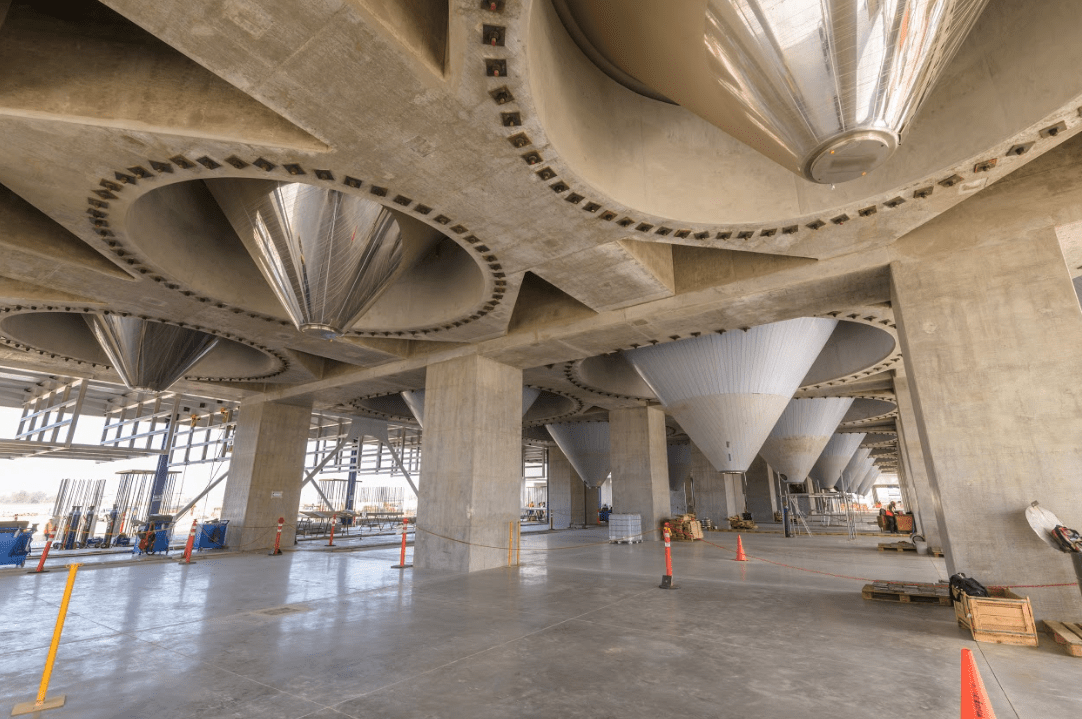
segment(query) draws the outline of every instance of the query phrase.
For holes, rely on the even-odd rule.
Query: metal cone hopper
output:
[[[788,167],[796,166],[805,178],[822,184],[854,180],[876,168],[894,153],[919,107],[983,10],[987,0],[895,0],[888,2],[854,2],[847,0],[707,0],[704,39],[707,61],[717,81],[717,102],[732,111],[728,116],[734,127],[719,126],[745,141]]]
[[[218,344],[218,337],[195,330],[133,317],[87,314],[84,319],[126,386],[134,390],[157,392],[164,391],[178,380]]]
[[[877,467],[873,465],[869,472],[864,479],[858,492],[861,495],[868,495],[874,485],[881,475],[881,470]]]
[[[400,393],[403,399],[413,414],[419,425],[423,428],[424,422],[424,412],[425,390],[408,390]],[[540,394],[540,390],[532,387],[523,386],[522,391],[522,415],[525,415],[536,400]]]
[[[809,474],[822,489],[830,489],[837,486],[841,478],[843,471],[866,436],[864,433],[835,433],[828,442],[812,468]]]
[[[691,445],[687,443],[668,444],[667,448],[669,487],[670,491],[680,491],[691,472]]]
[[[424,424],[424,404],[425,390],[407,390],[400,393],[403,399],[413,414],[419,425],[423,428]]]
[[[761,448],[760,454],[774,470],[780,472],[788,483],[801,483],[807,478],[812,467],[853,402],[853,398],[811,398],[791,400]]]
[[[608,421],[585,421],[548,424],[546,427],[553,439],[568,459],[584,483],[591,487],[599,487],[609,475],[611,466],[610,453],[610,426]]]
[[[300,331],[324,338],[336,337],[350,328],[373,304],[394,279],[402,263],[403,251],[399,225],[390,209],[364,198],[304,184],[249,180],[217,180],[207,184],[279,301]]]
[[[747,331],[730,331],[625,351],[625,356],[716,469],[721,472],[746,472],[837,324],[833,319],[803,318],[754,327]]]
[[[871,448],[865,447],[859,447],[854,453],[850,460],[846,465],[842,472],[841,478],[836,486],[843,492],[854,493],[870,465],[869,457],[871,452]]]

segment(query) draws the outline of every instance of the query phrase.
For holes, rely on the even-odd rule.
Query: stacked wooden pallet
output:
[[[1059,644],[1064,645],[1066,651],[1070,656],[1082,657],[1082,625],[1075,623],[1044,620],[1044,629]]]
[[[887,551],[908,552],[909,551],[916,552],[916,546],[912,543],[905,541],[901,541],[894,543],[880,543],[878,546],[878,551],[882,552]]]
[[[862,590],[862,597],[867,600],[886,601],[915,604],[928,604],[942,606],[950,606],[951,602],[948,583],[939,583],[899,582],[883,580],[877,580],[871,584],[865,585]]]

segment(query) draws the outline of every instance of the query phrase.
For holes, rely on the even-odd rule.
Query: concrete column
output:
[[[414,563],[418,568],[470,572],[507,565],[508,526],[519,521],[521,466],[521,370],[474,355],[441,362],[427,367],[424,428],[422,438],[423,457],[418,510],[418,530]]]
[[[573,468],[571,468],[570,495],[570,523],[572,528],[580,528],[586,525],[586,502],[585,498],[587,488]]]
[[[1051,228],[1010,237],[1004,243],[927,258],[897,261],[891,264],[892,294],[919,437],[931,486],[940,501],[937,512],[949,572],[963,571],[987,584],[1068,584],[1064,587],[1020,590],[1031,597],[1037,618],[1082,621],[1082,601],[1069,557],[1050,548],[1030,530],[1023,511],[1035,499],[1069,526],[1082,527],[1082,506],[1077,502],[1082,486],[1082,314],[1056,237]]]
[[[660,535],[653,531],[670,512],[665,416],[662,410],[654,407],[636,407],[610,411],[611,475],[614,508],[618,513],[640,514],[644,539],[658,539]]]
[[[692,444],[691,463],[691,476],[694,482],[695,492],[695,506],[697,518],[701,519],[708,518],[721,527],[727,527],[727,517],[743,512],[742,505],[736,505],[733,489],[733,476],[717,472],[700,450]]]
[[[895,394],[898,407],[898,416],[896,422],[899,458],[899,472],[905,476],[910,488],[910,497],[921,534],[926,538],[929,547],[942,548],[943,542],[938,517],[942,513],[938,493],[930,483],[923,449],[920,442],[909,382],[903,371],[896,371],[894,379]]]
[[[585,525],[590,526],[596,526],[600,524],[598,512],[600,504],[600,487],[592,488],[583,484],[584,494],[584,513]]]
[[[311,414],[311,404],[284,404],[266,401],[252,401],[241,405],[223,503],[222,518],[229,520],[226,539],[228,548],[239,551],[264,550],[273,548],[278,517],[286,518],[280,545],[285,548],[294,544]]]
[[[566,457],[558,447],[550,447],[548,451],[548,509],[552,519],[551,523],[552,529],[569,529],[573,523],[572,518],[572,494],[577,490],[581,498],[581,489],[583,485]]]
[[[773,483],[769,466],[761,456],[756,456],[755,460],[747,472],[747,498],[748,508],[756,522],[773,522],[773,513],[776,509],[776,499],[774,495]],[[737,482],[742,481],[737,476]],[[742,508],[736,513],[742,512]]]

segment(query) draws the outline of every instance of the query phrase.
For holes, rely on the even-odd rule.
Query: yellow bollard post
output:
[[[510,567],[512,566],[513,538],[513,522],[509,522],[509,542],[508,551],[507,566]]]
[[[516,523],[516,546],[515,565],[520,566],[521,538],[521,523]]]
[[[60,607],[52,639],[37,696],[35,701],[16,704],[10,716],[14,716],[63,707],[66,700],[65,694],[46,699],[47,691],[61,636],[77,572],[80,564],[76,563],[69,566],[69,575]]]

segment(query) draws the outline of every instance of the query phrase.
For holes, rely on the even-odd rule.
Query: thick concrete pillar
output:
[[[773,514],[776,509],[776,499],[774,495],[774,484],[771,471],[765,460],[761,456],[757,456],[747,472],[747,499],[748,509],[756,522],[773,522]],[[738,476],[737,480],[741,481]]]
[[[418,530],[414,563],[418,568],[470,572],[507,565],[508,526],[519,521],[521,466],[521,370],[474,355],[435,364],[427,367],[424,428],[422,438],[423,458],[417,521]]]
[[[658,539],[660,535],[654,531],[670,513],[665,417],[663,411],[654,407],[637,407],[609,411],[613,507],[618,513],[640,514],[644,539]]]
[[[596,526],[600,523],[598,511],[600,504],[600,487],[591,488],[583,484],[584,494],[584,517],[586,526]]]
[[[294,544],[311,414],[311,404],[284,404],[266,401],[254,401],[241,404],[222,510],[222,518],[230,521],[225,540],[230,549],[240,551],[264,550],[273,548],[278,517],[286,518],[280,545],[286,547]]]
[[[708,518],[721,527],[727,527],[727,517],[743,512],[742,501],[737,505],[734,489],[734,479],[739,482],[739,477],[718,472],[714,468],[698,448],[692,445],[691,462],[691,476],[694,482],[696,517],[700,519]]]
[[[552,519],[550,525],[555,530],[565,530],[571,528],[571,492],[576,491],[575,483],[582,484],[564,453],[559,451],[559,447],[550,447],[549,452],[549,506],[549,515]]]
[[[1082,601],[1069,557],[1048,547],[1030,530],[1023,511],[1035,499],[1069,526],[1082,527],[1082,507],[1078,502],[1082,481],[1082,314],[1056,237],[1051,228],[1018,234],[999,244],[891,263],[893,300],[919,437],[933,494],[939,493],[937,512],[949,572],[963,571],[987,584],[1025,585],[1067,583],[1066,587],[1020,590],[1033,600],[1034,613],[1040,618],[1082,621]]]
[[[896,371],[894,379],[895,395],[898,408],[898,416],[895,423],[897,431],[899,460],[899,473],[904,476],[909,486],[913,512],[917,519],[919,530],[931,548],[943,548],[943,542],[938,517],[942,514],[938,493],[930,483],[924,452],[921,446],[914,407],[908,379],[903,371]]]
[[[585,498],[587,488],[573,468],[571,468],[570,507],[570,523],[572,528],[580,528],[586,525],[586,502]]]

